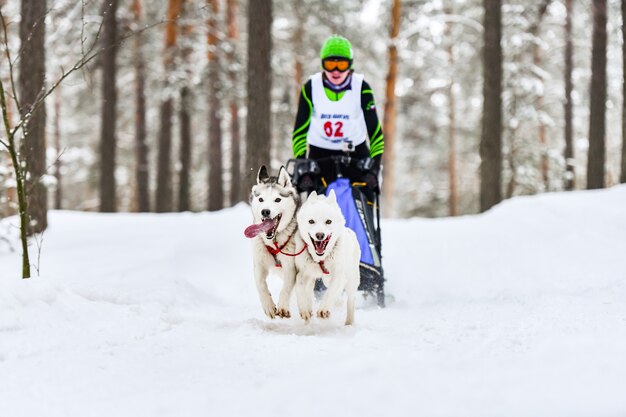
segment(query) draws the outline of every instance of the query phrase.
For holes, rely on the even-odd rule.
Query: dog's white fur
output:
[[[347,314],[345,324],[350,325],[354,323],[355,300],[360,280],[359,264],[360,256],[360,248],[355,233],[345,226],[345,219],[336,201],[335,190],[331,190],[328,197],[313,192],[299,210],[297,217],[299,237],[296,250],[300,251],[306,243],[307,250],[301,255],[296,258],[296,294],[299,311],[302,318],[308,322],[312,315],[315,279],[321,277],[327,289],[321,301],[316,315],[321,318],[328,318],[330,314],[330,309],[338,300],[344,289],[347,294]],[[320,242],[328,240],[325,247]],[[324,268],[328,273],[324,274]]]
[[[259,224],[264,217],[275,218],[281,214],[279,223],[273,236],[269,236],[265,233],[261,233],[252,239],[254,272],[256,285],[263,310],[268,317],[273,318],[277,315],[285,318],[290,317],[289,305],[292,291],[295,284],[295,266],[294,257],[285,255],[283,253],[293,254],[295,250],[297,234],[296,212],[299,206],[299,197],[297,191],[293,186],[289,176],[285,169],[281,167],[278,177],[268,177],[266,168],[262,166],[257,176],[257,184],[251,189],[250,202],[255,224]],[[277,308],[274,303],[267,284],[267,278],[270,271],[275,273],[283,278],[283,284]],[[274,248],[283,246],[282,251],[274,256],[268,251],[267,247]],[[276,266],[277,261],[281,263],[281,267]],[[263,211],[266,215],[269,209],[269,216],[264,216]]]

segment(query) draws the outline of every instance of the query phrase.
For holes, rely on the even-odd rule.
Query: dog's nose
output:
[[[320,241],[324,239],[325,238],[325,234],[323,233],[316,233],[316,235],[315,235],[317,240]]]
[[[271,217],[270,216],[270,212],[271,213],[269,209],[265,209],[261,210],[261,213],[262,217],[267,218]]]

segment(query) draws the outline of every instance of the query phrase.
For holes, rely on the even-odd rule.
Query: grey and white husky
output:
[[[271,318],[278,316],[286,318],[290,317],[289,305],[292,291],[295,284],[295,235],[297,231],[296,213],[300,205],[300,200],[297,190],[292,184],[289,176],[285,168],[281,167],[277,177],[269,176],[266,166],[261,166],[257,176],[257,184],[251,189],[250,202],[254,220],[254,224],[245,229],[245,235],[252,239],[254,272],[256,285],[264,313]],[[267,284],[267,277],[271,271],[283,277],[283,285],[279,297],[278,306],[275,305]]]

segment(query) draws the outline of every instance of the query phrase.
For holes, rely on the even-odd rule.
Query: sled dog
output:
[[[337,203],[335,193],[332,189],[329,196],[319,195],[315,192],[311,193],[297,214],[298,231],[299,235],[297,251],[306,249],[304,255],[296,257],[296,294],[299,311],[302,318],[308,322],[312,315],[315,279],[321,277],[327,289],[322,298],[317,312],[317,316],[324,319],[329,317],[331,308],[338,300],[344,289],[347,294],[347,313],[345,324],[350,326],[354,321],[355,299],[360,280],[359,264],[360,254],[360,248],[355,233],[345,226],[345,219]]]
[[[292,185],[290,178],[284,167],[281,168],[277,177],[269,176],[266,167],[262,165],[257,176],[257,184],[252,187],[250,201],[254,223],[246,229],[244,233],[248,238],[252,238],[253,254],[253,264],[256,285],[264,313],[271,318],[278,316],[286,318],[290,317],[289,305],[292,291],[295,284],[295,271],[294,256],[297,225],[296,218],[296,213],[300,205],[299,197],[296,189]],[[267,285],[267,276],[272,271],[283,277],[283,285],[279,297],[278,306],[275,305]]]

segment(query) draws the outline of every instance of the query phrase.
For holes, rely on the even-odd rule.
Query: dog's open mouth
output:
[[[263,232],[266,234],[267,239],[272,239],[275,235],[282,216],[281,214],[280,214],[273,218],[264,218],[261,223],[251,225],[246,228],[244,232],[245,236],[249,238],[252,238]]]
[[[276,234],[282,215],[278,214],[276,217],[272,218],[263,219],[263,224],[267,224],[268,225],[264,228],[266,233],[266,238],[268,239],[272,239]]]
[[[330,240],[332,235],[330,233],[326,238],[322,240],[318,240],[311,236],[310,237],[315,251],[318,256],[323,256],[325,252],[327,246]]]

